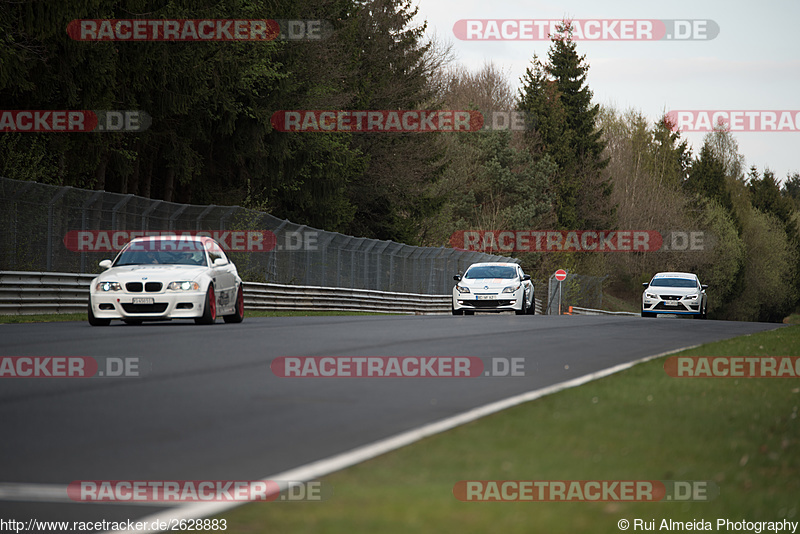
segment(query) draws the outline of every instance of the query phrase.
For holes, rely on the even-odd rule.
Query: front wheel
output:
[[[207,292],[203,315],[199,318],[195,318],[195,323],[207,325],[215,323],[216,317],[216,299],[214,289],[212,285],[209,285]]]
[[[240,284],[237,294],[236,306],[232,315],[227,315],[223,316],[224,322],[229,323],[241,323],[244,318],[244,309],[243,290]]]
[[[641,312],[641,317],[655,317],[656,315],[655,313],[647,312],[646,313],[643,309]]]
[[[88,321],[91,326],[108,326],[112,320],[109,319],[103,319],[95,317],[93,311],[91,301],[89,301],[87,315]]]
[[[515,310],[515,314],[518,315],[526,315],[528,310],[527,305],[527,300],[524,294],[523,295],[522,302],[522,306],[520,310]]]

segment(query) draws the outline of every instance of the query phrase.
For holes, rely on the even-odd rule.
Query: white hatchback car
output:
[[[523,273],[522,269],[518,264],[512,263],[489,262],[472,264],[463,275],[455,275],[453,279],[459,282],[453,287],[452,302],[452,315],[459,315],[463,314],[472,315],[476,311],[513,311],[518,315],[533,314],[535,309],[534,292],[534,286],[529,275]]]
[[[662,272],[655,275],[649,283],[642,283],[645,288],[642,297],[642,317],[653,317],[659,314],[691,315],[699,319],[707,319],[708,298],[705,291],[708,286],[702,285],[695,274],[682,272]]]
[[[226,322],[240,323],[244,317],[244,304],[242,282],[235,265],[229,260],[217,242],[211,238],[203,236],[148,236],[134,239],[121,250],[114,261],[104,259],[99,265],[107,270],[91,281],[87,321],[93,326],[106,326],[115,318],[130,324],[139,324],[144,321],[192,318],[197,324],[212,324],[220,314]]]

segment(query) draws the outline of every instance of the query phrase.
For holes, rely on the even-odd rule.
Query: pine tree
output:
[[[613,209],[610,204],[611,182],[603,172],[608,163],[603,157],[605,145],[602,139],[602,130],[597,127],[598,105],[592,105],[592,93],[586,82],[589,67],[584,56],[578,56],[576,43],[572,39],[572,24],[565,21],[557,27],[558,32],[552,36],[547,64],[543,64],[536,55],[522,80],[519,109],[529,114],[534,130],[529,136],[529,143],[534,153],[545,153],[551,156],[559,168],[556,184],[558,196],[556,210],[559,225],[566,229],[611,226],[613,219]]]

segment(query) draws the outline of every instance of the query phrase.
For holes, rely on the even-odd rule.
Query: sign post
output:
[[[558,294],[559,292],[558,303],[558,314],[561,315],[562,313],[561,309],[562,303],[562,282],[566,279],[567,275],[567,271],[563,269],[558,269],[554,274],[555,278],[559,283]]]

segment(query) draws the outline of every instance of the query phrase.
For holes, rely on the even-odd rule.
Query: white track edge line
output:
[[[562,390],[572,388],[622,371],[644,362],[700,346],[699,344],[668,351],[621,364],[563,382],[518,395],[469,410],[463,413],[401,433],[396,435],[340,454],[267,477],[261,480],[286,481],[306,481],[321,477],[368,460],[431,436],[465,424],[514,406],[540,398]],[[221,513],[248,503],[246,502],[216,502],[212,503],[200,503],[177,507],[136,520],[148,524],[185,519],[197,519]],[[164,532],[163,530],[117,530],[113,534],[131,534],[145,532]]]

